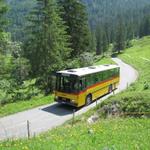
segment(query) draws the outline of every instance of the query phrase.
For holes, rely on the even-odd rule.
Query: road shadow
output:
[[[41,110],[46,112],[54,114],[59,116],[63,116],[68,115],[73,113],[73,111],[77,111],[81,108],[75,108],[75,107],[63,104],[56,103],[56,104],[43,108]]]
[[[120,53],[117,52],[113,52],[111,55],[112,59],[113,58],[119,57],[117,56],[124,53],[123,51],[118,52]]]
[[[65,116],[71,114],[73,114],[74,110],[76,112],[80,110],[85,107],[87,106],[84,106],[77,108],[69,105],[57,103],[56,103],[52,105],[47,107],[42,108],[41,110],[46,112],[54,114],[58,116]],[[92,102],[91,104],[95,102],[95,101],[99,101],[99,100],[107,95],[111,94],[109,93],[106,94],[100,97],[93,101]],[[116,90],[115,88],[114,92]]]

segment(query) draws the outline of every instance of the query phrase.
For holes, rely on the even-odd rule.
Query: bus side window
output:
[[[117,75],[119,75],[119,71],[120,71],[118,67],[117,69]]]
[[[93,84],[92,77],[93,76],[90,75],[86,76],[86,82],[87,86],[91,86]]]
[[[79,80],[79,88],[80,90],[84,90],[86,87],[86,79],[87,78],[83,77]]]
[[[104,72],[100,72],[101,76],[101,81],[103,81],[104,80],[103,73]]]
[[[111,77],[111,73],[110,70],[107,70],[107,79]]]
[[[90,77],[90,85],[93,85],[95,83],[95,79],[94,74],[91,74]]]
[[[115,75],[118,75],[119,73],[119,68],[115,68]]]
[[[89,78],[90,77],[86,76],[86,85],[89,86]]]
[[[100,72],[97,74],[98,82],[102,81],[102,74]]]
[[[99,81],[99,74],[97,73],[95,74],[94,75],[95,83],[98,83]]]
[[[103,72],[100,72],[100,81],[101,81],[105,80],[103,78]]]
[[[116,76],[116,67],[114,70],[114,76]]]
[[[111,70],[113,71],[113,76],[115,76],[115,69]]]
[[[113,70],[111,68],[110,73],[110,77],[113,77]]]
[[[108,75],[106,74],[109,72],[105,71],[103,73],[103,80],[106,80]]]

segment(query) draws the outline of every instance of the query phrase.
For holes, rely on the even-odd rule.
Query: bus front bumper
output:
[[[67,104],[68,105],[77,107],[79,105],[76,103],[74,102],[76,101],[65,98],[59,97],[55,97],[55,99],[54,100],[59,103],[63,104]]]

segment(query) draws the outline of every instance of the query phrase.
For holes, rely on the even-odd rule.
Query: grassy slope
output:
[[[45,97],[33,98],[31,100],[27,101],[28,100],[24,101],[20,101],[13,103],[7,104],[3,106],[0,105],[0,117],[1,117],[15,113],[29,109],[34,108],[38,106],[39,106],[52,103],[54,98],[51,94],[50,96]],[[109,58],[103,57],[105,58],[100,59],[100,60],[98,59],[95,64],[98,65],[102,64],[115,63]]]
[[[1,143],[0,146],[4,149],[9,149],[13,150],[18,149],[18,150],[22,148],[25,149],[51,149],[55,150],[64,149],[73,149],[78,150],[85,149],[89,150],[100,149],[115,149],[119,150],[126,149],[131,150],[136,149],[140,149],[149,150],[150,145],[149,141],[150,137],[150,119],[127,118],[121,119],[122,118],[110,119],[102,119],[92,125],[87,125],[86,121],[89,116],[94,113],[95,109],[91,110],[84,115],[76,118],[76,123],[72,128],[70,124],[66,124],[53,130],[39,136],[35,138],[28,140],[10,141]],[[150,41],[150,37],[148,37],[134,42],[134,46],[131,48],[126,50],[126,53],[122,54],[120,57],[124,60],[131,64],[139,70],[140,76],[138,82],[131,86],[131,89],[127,90],[128,91],[121,93],[127,96],[135,94],[137,92],[144,93],[143,96],[144,97],[149,94],[149,89],[143,91],[143,82],[149,82],[149,76],[147,72],[149,72],[147,64],[148,62],[143,59],[139,57],[145,57],[146,59],[150,59],[149,45]],[[122,96],[118,95],[113,97],[115,99],[119,98],[120,101]],[[110,98],[107,103],[108,103],[114,99]],[[148,103],[150,101],[145,101]],[[88,131],[91,130],[91,133]],[[137,59],[135,62],[135,58]]]
[[[120,58],[129,64],[130,64],[135,68],[137,69],[140,75],[139,79],[135,84],[136,91],[143,91],[144,87],[144,82],[150,83],[150,36],[146,37],[145,37],[137,41],[133,41],[134,47],[132,47],[126,50],[125,53],[119,56]],[[150,89],[146,91],[146,92],[150,92]]]
[[[138,70],[140,76],[139,77],[137,81],[128,88],[128,90],[106,100],[103,105],[109,104],[109,106],[112,102],[117,101],[120,105],[121,109],[126,112],[149,112],[150,114],[150,35],[149,37],[145,37],[141,39],[133,41],[133,44],[134,46],[130,48],[125,50],[125,52],[118,56],[121,58],[121,59],[130,64]],[[147,89],[144,88],[147,87]]]
[[[110,57],[103,57],[102,59],[98,59],[95,63],[95,65],[109,64],[115,64],[111,59]]]
[[[142,119],[109,119],[107,120],[101,120],[95,124],[91,126],[89,126],[85,123],[79,123],[76,125],[72,127],[71,125],[66,125],[62,127],[53,130],[47,133],[31,139],[29,140],[20,140],[13,142],[5,142],[0,144],[0,148],[4,150],[6,149],[17,150],[23,149],[26,150],[35,150],[33,149],[42,150],[40,149],[49,150],[86,150],[100,150],[107,149],[120,150],[125,149],[129,150],[140,149],[148,150],[150,146],[149,142],[150,134],[150,130],[147,129],[150,128],[150,120]],[[91,132],[88,131],[91,130]]]
[[[19,101],[15,103],[5,104],[7,105],[1,106],[0,107],[0,117],[1,117],[15,113],[29,109],[37,107],[43,105],[48,104],[52,102],[53,102],[53,95],[50,95],[50,96],[38,98],[35,98],[28,101]]]

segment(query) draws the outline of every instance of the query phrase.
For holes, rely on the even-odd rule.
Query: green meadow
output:
[[[107,149],[112,150],[120,150],[124,149],[133,150],[149,150],[150,145],[149,141],[150,135],[150,120],[144,119],[131,119],[129,118],[123,119],[117,118],[119,119],[103,119],[92,125],[88,125],[85,121],[75,124],[73,127],[69,124],[67,124],[61,127],[52,130],[44,134],[42,134],[34,138],[27,140],[28,139],[22,140],[4,142],[0,144],[0,149],[5,150],[36,150],[34,149],[42,150],[40,149],[49,150],[86,150],[103,150]]]
[[[36,97],[29,100],[19,101],[14,103],[10,103],[3,106],[0,106],[0,117],[1,117],[12,114],[26,110],[40,106],[51,103],[53,102],[54,96],[52,95],[44,97],[43,96],[39,97]]]

